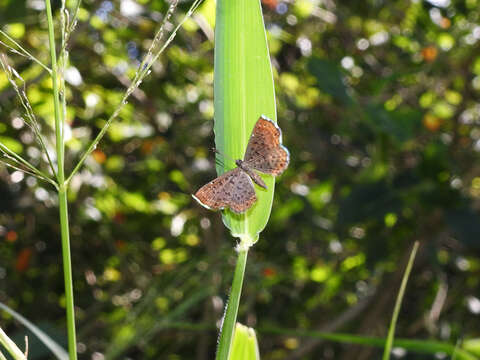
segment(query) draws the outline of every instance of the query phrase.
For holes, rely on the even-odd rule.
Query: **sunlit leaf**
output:
[[[217,1],[217,15],[215,49],[215,92],[214,97],[215,105],[215,140],[216,146],[225,156],[225,168],[217,164],[217,172],[220,174],[235,167],[234,163],[229,159],[242,159],[253,127],[262,114],[276,121],[275,97],[271,66],[260,4],[259,0],[243,0],[241,1]],[[274,179],[270,176],[262,176],[269,190],[263,190],[256,186],[256,191],[258,200],[254,206],[244,214],[238,215],[226,210],[223,215],[224,224],[231,230],[232,235],[253,242],[258,239],[258,235],[265,227],[270,215],[274,191]]]

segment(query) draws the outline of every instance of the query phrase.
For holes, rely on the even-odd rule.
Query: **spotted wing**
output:
[[[238,167],[218,177],[202,187],[193,196],[201,205],[209,209],[216,210],[223,209],[229,207],[234,213],[243,213],[251,207],[257,199],[252,181],[248,175]]]
[[[245,154],[244,160],[248,166],[258,171],[276,176],[282,173],[288,166],[290,157],[287,149],[281,144],[282,138],[282,134],[280,128],[271,120],[262,115],[258,120],[252,132]]]

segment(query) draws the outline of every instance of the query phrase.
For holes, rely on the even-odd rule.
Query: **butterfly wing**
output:
[[[223,209],[229,207],[234,213],[243,213],[251,207],[257,199],[252,181],[248,175],[243,171],[239,167],[227,172],[208,183],[198,190],[193,197],[203,206],[209,209],[216,210]]]
[[[252,132],[245,154],[244,160],[248,166],[258,171],[276,176],[282,173],[288,166],[290,157],[287,149],[281,144],[282,138],[282,134],[280,128],[271,120],[262,115],[258,120]]]

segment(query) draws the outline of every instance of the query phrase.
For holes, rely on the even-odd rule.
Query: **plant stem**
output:
[[[73,176],[78,172],[87,158],[96,148],[96,147],[105,134],[112,123],[126,104],[129,97],[140,85],[143,80],[149,73],[151,67],[175,37],[178,31],[185,21],[191,17],[193,13],[204,0],[195,0],[191,6],[187,13],[171,33],[169,37],[166,41],[154,55],[152,54],[153,48],[151,47],[138,69],[131,84],[124,94],[122,99],[97,136],[90,144],[66,180],[66,184],[68,185]],[[178,1],[172,3],[164,19],[164,21],[168,20],[173,12]],[[153,45],[159,41],[163,35],[163,28],[164,24],[163,24],[154,38]]]
[[[67,194],[67,190],[64,186],[59,192],[59,206],[61,227],[62,247],[65,289],[67,320],[68,342],[69,360],[77,360],[76,341],[75,319],[74,308],[74,303],[73,286],[71,262],[70,241],[69,235],[68,214]]]
[[[416,241],[413,246],[407,266],[404,274],[396,301],[387,337],[382,360],[389,360],[391,351],[393,344],[394,339],[395,329],[401,306],[407,284],[411,270],[413,266],[414,261],[420,242]]]
[[[365,336],[343,333],[331,333],[312,330],[298,329],[290,329],[279,327],[266,326],[264,327],[261,326],[257,328],[257,333],[275,334],[275,335],[299,337],[308,337],[325,340],[342,344],[353,344],[365,346],[385,347],[386,339],[377,337]],[[444,353],[448,355],[456,355],[459,360],[479,360],[479,358],[469,352],[450,343],[432,340],[400,339],[394,339],[393,345],[420,354],[431,354]]]
[[[66,304],[68,341],[69,356],[70,360],[77,360],[76,344],[75,325],[74,306],[72,276],[70,246],[68,218],[67,187],[65,183],[64,166],[64,153],[63,112],[60,111],[60,105],[58,84],[56,52],[55,48],[54,27],[50,0],[45,0],[48,25],[50,52],[51,59],[52,81],[54,100],[55,130],[56,136],[56,142],[57,162],[58,166],[57,177],[59,188],[58,192],[61,233],[62,249]]]
[[[248,247],[245,246],[238,249],[238,256],[229,300],[226,306],[226,311],[221,330],[219,345],[217,351],[216,360],[228,360],[230,355],[231,346],[233,339],[234,332],[240,299],[244,276],[248,252]]]

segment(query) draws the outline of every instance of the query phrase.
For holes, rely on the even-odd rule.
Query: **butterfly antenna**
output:
[[[224,158],[233,162],[234,164],[235,162],[236,161],[227,155],[221,152],[217,149],[215,148],[211,148],[211,149],[214,153],[218,154]]]
[[[216,161],[216,164],[221,166],[224,167],[225,165],[223,161],[219,159],[214,160]]]

